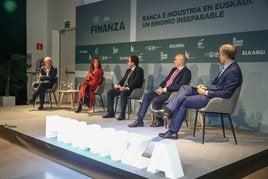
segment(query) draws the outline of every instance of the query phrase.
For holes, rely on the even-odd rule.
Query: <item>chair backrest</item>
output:
[[[129,97],[129,98],[134,99],[139,99],[143,96],[144,92],[145,84],[145,79],[143,79],[143,83],[141,88],[137,88],[133,90]]]
[[[50,90],[49,88],[50,91],[55,92],[56,92],[56,91],[58,87],[58,83],[57,82],[55,83],[54,84]]]
[[[95,91],[95,95],[99,95],[103,93],[105,85],[105,77],[103,77],[102,83],[97,87]]]
[[[216,97],[211,99],[207,105],[207,106],[201,109],[199,109],[199,111],[204,112],[224,113],[229,114],[233,113],[233,112],[235,108],[240,94],[241,88],[241,86],[240,86],[234,91],[233,95],[229,98],[228,99],[222,98],[220,98]]]

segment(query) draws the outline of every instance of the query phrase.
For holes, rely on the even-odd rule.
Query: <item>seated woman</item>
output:
[[[78,94],[78,107],[76,111],[74,112],[78,113],[82,111],[82,105],[85,104],[88,106],[90,112],[95,103],[95,91],[98,86],[102,83],[103,78],[103,74],[104,72],[101,66],[101,63],[99,58],[97,57],[93,57],[90,65],[90,69],[88,70],[87,74],[83,83],[81,83]]]

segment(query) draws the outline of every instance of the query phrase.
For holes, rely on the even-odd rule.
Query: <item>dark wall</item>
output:
[[[11,61],[11,55],[15,54],[20,54],[26,56],[26,0],[0,0],[0,22],[1,26],[0,31],[0,64],[3,64],[3,62]],[[26,65],[24,70],[18,70],[19,76],[23,77],[18,79],[20,80],[15,83],[19,86],[19,90],[13,91],[11,89],[10,95],[16,95],[16,104],[23,104],[27,101],[26,69]],[[0,95],[4,95],[6,82],[5,79],[5,74],[1,74],[1,84]],[[10,69],[16,72],[16,68],[12,65]],[[25,62],[26,64],[26,58],[24,58]]]

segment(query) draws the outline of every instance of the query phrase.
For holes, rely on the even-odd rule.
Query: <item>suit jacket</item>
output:
[[[47,81],[45,82],[53,84],[57,82],[57,68],[54,68],[52,65],[51,68],[49,72],[48,76],[46,76],[46,68],[44,67],[43,66],[40,71],[42,78],[41,76],[41,81]]]
[[[213,80],[212,85],[207,86],[208,90],[208,92],[207,97],[211,98],[216,97],[226,98],[230,98],[234,92],[236,88],[240,86],[241,85],[243,80],[241,71],[236,61],[235,61],[230,65],[229,65],[227,69],[223,72],[219,78],[217,77]]]
[[[171,85],[167,87],[167,92],[171,92],[171,93],[179,90],[182,85],[186,85],[190,83],[191,79],[191,71],[185,66],[176,76]],[[164,88],[167,82],[171,76],[177,68],[175,66],[170,72],[169,74],[164,81],[163,80],[160,85],[163,89]]]
[[[144,76],[144,72],[142,68],[138,66],[137,65],[131,74],[128,80],[128,84],[127,87],[131,90],[129,91],[133,91],[136,88],[141,88],[143,83]],[[125,81],[126,81],[127,78],[129,73],[131,72],[131,69],[130,68],[126,70],[125,74],[122,79],[121,79],[119,83],[121,87],[122,86],[123,86]]]

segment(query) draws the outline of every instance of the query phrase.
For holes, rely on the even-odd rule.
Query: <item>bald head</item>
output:
[[[174,59],[174,63],[175,67],[178,67],[176,68],[180,67],[185,66],[187,59],[185,55],[186,54],[180,53],[178,54],[176,54]]]

